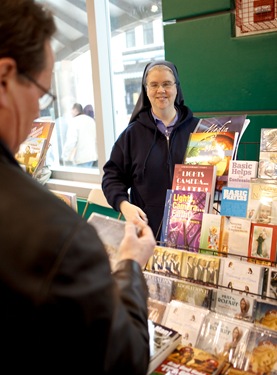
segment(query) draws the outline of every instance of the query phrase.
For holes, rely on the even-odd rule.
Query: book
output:
[[[251,178],[256,178],[258,175],[258,161],[254,161],[246,160],[243,161],[239,160],[231,160],[229,163],[229,167],[227,185],[229,187],[245,188],[249,188],[249,186]]]
[[[190,134],[184,160],[184,164],[201,165],[216,165],[217,169],[217,176],[228,176],[229,163],[233,158],[236,148],[238,136],[238,132],[230,131],[224,132],[195,132]]]
[[[172,184],[172,190],[198,191],[210,192],[210,197],[209,212],[213,214],[213,205],[215,192],[216,178],[216,166],[210,165],[197,165],[179,164],[175,164],[173,177]]]
[[[277,151],[274,152],[270,151],[260,151],[259,156],[258,177],[261,178],[273,179],[277,180]]]
[[[236,217],[234,216],[245,218],[247,217],[247,212],[248,200],[249,188],[244,188],[232,187],[222,186],[222,194],[220,208],[220,215],[225,216],[231,216]]]
[[[77,197],[76,193],[62,191],[54,190],[50,189],[50,191],[56,195],[56,196],[62,200],[68,205],[72,208],[77,212]]]
[[[229,317],[252,322],[253,320],[253,309],[255,301],[255,298],[250,298],[243,296],[239,293],[234,291],[227,290],[213,289],[213,295],[210,310],[216,313],[218,313]]]
[[[245,321],[235,319],[216,313],[210,311],[205,317],[203,321],[202,326],[195,345],[198,348],[208,352],[219,356],[235,366],[236,367],[243,353],[245,353],[248,335],[252,326],[252,323]]]
[[[93,212],[86,221],[95,228],[106,249],[109,258],[112,271],[114,270],[118,260],[118,248],[124,236],[125,232],[125,221],[116,219],[108,216]]]
[[[153,254],[149,259],[145,267],[146,270],[154,272],[158,274],[176,277],[182,276],[181,271],[182,267],[183,251],[169,247],[156,245]]]
[[[40,138],[45,139],[45,146],[43,152],[44,153],[41,153],[39,162],[35,171],[33,175],[36,176],[45,164],[46,160],[46,155],[51,145],[50,143],[55,123],[54,121],[44,121],[34,120],[32,124],[31,130],[27,138],[27,139],[32,138]]]
[[[221,232],[220,225],[221,227],[221,216],[218,214],[207,213],[203,213],[201,229],[199,245],[199,252],[208,254],[213,255],[218,255]]]
[[[172,300],[176,300],[187,303],[192,306],[196,306],[203,307],[209,309],[211,305],[213,293],[212,287],[210,287],[193,283],[183,280],[174,280],[172,290]]]
[[[264,285],[264,281],[265,267],[257,264],[253,264],[246,261],[233,258],[221,258],[221,264],[219,282],[219,288],[223,287],[238,291],[244,296],[254,297],[263,295]]]
[[[268,300],[269,299],[271,301],[276,301],[277,299],[277,268],[275,267],[268,267],[267,272],[266,290],[265,294]]]
[[[264,178],[277,179],[277,153],[276,140],[277,128],[261,128],[260,141],[259,163],[258,174],[258,178]]]
[[[166,276],[163,276],[144,271],[144,275],[148,289],[149,297],[152,299],[167,303],[170,302],[172,294],[173,279],[170,278]]]
[[[251,222],[250,219],[233,216],[221,216],[220,237],[219,250],[221,255],[223,256],[228,254],[228,257],[234,256],[238,256],[247,257],[248,253],[250,237]]]
[[[207,255],[209,254],[196,253],[184,251],[182,266],[181,275],[189,281],[197,283],[202,285],[213,286],[217,286],[218,284],[221,258],[217,256]]]
[[[198,252],[201,228],[201,225],[203,213],[208,211],[210,195],[208,192],[201,192],[177,190],[168,189],[166,195],[161,233],[161,241],[165,246],[174,247],[181,249],[188,249],[191,251]]]
[[[273,179],[255,178],[250,181],[248,200],[247,213],[247,217],[251,219],[251,221],[258,223],[272,224],[277,225],[277,181]]]
[[[16,160],[17,158],[18,163],[22,165],[24,170],[28,173],[34,176],[37,170],[39,169],[42,158],[45,152],[46,144],[46,140],[42,138],[31,138],[31,137],[26,139],[23,143],[20,144],[18,152],[15,155]]]
[[[241,352],[241,357],[236,366],[237,368],[248,372],[248,374],[260,375],[262,374],[273,375],[277,375],[277,335],[276,331],[263,329],[260,327],[252,327],[249,333],[247,340],[247,345],[245,346],[245,350]]]
[[[181,343],[184,345],[189,345],[194,346],[202,323],[205,316],[208,314],[209,310],[201,307],[196,306],[192,306],[186,303],[179,301],[175,300],[171,300],[167,305],[163,318],[162,323],[165,326],[173,329],[178,332],[182,335]]]
[[[258,299],[254,301],[253,314],[254,326],[266,327],[264,328],[269,329],[273,330],[277,332],[277,305],[276,300],[274,304],[274,301],[270,302],[263,300],[258,300]]]
[[[202,375],[218,375],[224,373],[222,369],[227,369],[229,366],[227,362],[223,359],[215,355],[208,352],[192,346],[179,344],[157,367],[150,375],[189,375],[193,374]]]
[[[249,243],[248,256],[254,258],[258,261],[263,260],[271,262],[276,262],[276,254],[277,232],[277,227],[276,225],[257,223],[251,223],[250,234],[250,239]]]
[[[148,369],[147,374],[150,374],[178,345],[181,341],[181,336],[178,332],[171,329],[160,324],[154,322],[148,319],[149,342],[150,350],[150,357]]]
[[[160,300],[153,299],[149,297],[147,301],[148,309],[148,319],[156,323],[157,323],[161,324],[164,314],[167,304],[166,302],[158,301]]]
[[[250,122],[250,120],[246,118],[248,116],[245,114],[241,115],[222,116],[207,118],[200,119],[194,132],[224,132],[233,131],[239,133],[237,144],[239,144],[242,137]],[[235,155],[237,154],[237,149]]]

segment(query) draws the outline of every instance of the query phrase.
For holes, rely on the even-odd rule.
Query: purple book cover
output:
[[[163,242],[168,246],[191,251],[198,253],[200,238],[203,213],[207,212],[209,203],[209,193],[203,192],[196,192],[176,190],[168,190],[167,193],[165,206],[161,240]]]

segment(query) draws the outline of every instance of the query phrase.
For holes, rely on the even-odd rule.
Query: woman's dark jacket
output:
[[[145,280],[139,264],[130,260],[120,262],[116,271],[112,276],[107,254],[94,228],[62,201],[22,170],[8,150],[0,143],[0,295],[1,299],[0,320],[2,347],[2,364],[8,365],[8,373],[48,374],[52,373],[69,374],[107,374],[145,375],[148,367],[149,351],[149,338],[147,320],[147,302],[148,293]]]
[[[183,105],[181,106],[174,105],[178,112],[178,120],[170,136],[169,141],[158,129],[151,113],[151,109],[146,109],[138,114],[137,118],[132,122],[128,126],[122,133],[114,144],[109,161],[104,166],[104,174],[102,182],[102,188],[109,203],[115,210],[119,211],[120,203],[124,200],[129,200],[128,193],[130,194],[130,202],[140,207],[147,215],[149,223],[158,241],[161,232],[159,230],[162,222],[166,192],[167,189],[171,189],[174,169],[175,164],[183,163],[185,153],[190,133],[193,132],[199,119],[195,118],[189,108]]]

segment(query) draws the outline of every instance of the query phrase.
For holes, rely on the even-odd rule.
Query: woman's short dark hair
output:
[[[18,73],[25,73],[34,77],[43,70],[45,66],[45,42],[51,39],[56,30],[56,27],[52,13],[41,5],[33,0],[1,0],[0,25],[0,58],[10,57],[16,61]]]

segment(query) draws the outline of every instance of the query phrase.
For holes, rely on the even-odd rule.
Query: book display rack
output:
[[[151,305],[154,305],[155,298],[163,304],[157,319],[164,325],[176,330],[182,335],[181,344],[150,374],[190,374],[195,370],[198,374],[257,375],[264,373],[271,375],[277,375],[277,264],[275,211],[271,214],[272,222],[250,217],[246,208],[241,215],[235,212],[234,216],[220,213],[222,188],[229,185],[226,178],[220,188],[217,184],[214,194],[214,212],[205,211],[199,246],[191,246],[187,243],[182,246],[168,241],[158,242],[154,253],[145,267],[144,274],[151,293]],[[258,165],[256,161],[254,176],[252,170],[250,179],[242,186],[231,185],[232,197],[241,200],[242,194],[238,194],[237,190],[251,191],[251,182],[257,179]],[[215,362],[222,365],[209,368],[205,367],[203,361],[198,361],[191,356],[187,362],[185,353],[199,353],[205,358],[212,357]],[[270,358],[267,369],[265,369],[259,356],[261,352]],[[178,190],[187,190],[182,185],[185,175],[183,172],[174,183],[178,183]],[[259,239],[263,235],[256,232],[261,228],[260,233],[266,233],[270,238]],[[156,319],[153,310],[149,308],[149,318]],[[251,194],[245,194],[248,203]],[[277,180],[271,183],[277,186]],[[212,232],[211,225],[216,229]],[[178,165],[178,171],[183,170]],[[238,179],[241,185],[241,175]],[[247,207],[245,198],[243,204]],[[247,161],[248,166],[253,162]],[[244,168],[242,162],[239,167]],[[174,185],[171,190],[176,191]],[[169,211],[165,206],[165,212]]]

